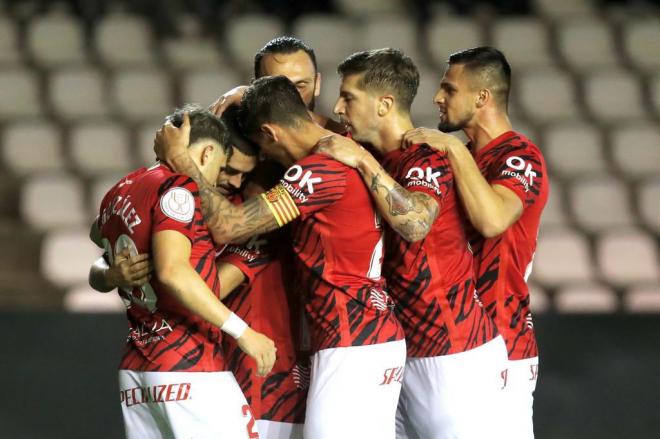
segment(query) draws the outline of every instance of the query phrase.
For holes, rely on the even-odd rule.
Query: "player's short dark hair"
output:
[[[240,130],[238,118],[239,105],[235,104],[228,107],[223,113],[221,117],[222,120],[228,128],[231,146],[239,151],[246,156],[255,157],[257,156],[259,151],[258,147],[244,136]]]
[[[239,125],[242,132],[249,137],[259,134],[262,124],[267,123],[276,123],[283,126],[292,127],[301,126],[303,122],[313,122],[297,89],[289,79],[283,76],[267,76],[255,80],[246,91],[242,98],[238,115]]]
[[[448,65],[460,64],[479,81],[481,86],[487,86],[493,93],[497,101],[506,108],[508,103],[511,80],[511,68],[506,58],[502,52],[492,47],[486,46],[480,46],[455,53],[451,55],[448,60]]]
[[[206,109],[196,104],[185,104],[182,108],[176,109],[174,113],[166,117],[174,126],[179,127],[182,125],[184,112],[188,112],[191,126],[190,133],[189,145],[193,144],[199,140],[207,138],[218,142],[227,154],[231,152],[230,137],[229,130],[222,120]]]
[[[396,98],[398,108],[409,112],[419,85],[419,72],[412,59],[399,50],[390,48],[384,48],[354,53],[344,60],[337,68],[338,73],[343,77],[354,74],[364,74],[357,85],[365,90],[371,90],[391,93]]]
[[[304,51],[310,58],[313,64],[315,73],[318,71],[317,62],[314,50],[307,45],[301,40],[297,38],[289,36],[280,36],[269,41],[254,55],[254,78],[259,78],[264,75],[261,72],[261,63],[264,56],[268,54],[292,54],[299,51]]]

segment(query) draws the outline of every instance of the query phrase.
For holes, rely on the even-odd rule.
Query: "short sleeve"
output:
[[[268,242],[264,237],[258,236],[253,238],[244,245],[229,245],[217,259],[217,263],[229,263],[235,266],[241,270],[248,280],[248,283],[252,283],[254,279],[272,260],[271,255],[267,248]]]
[[[453,184],[453,175],[447,155],[439,153],[425,146],[420,146],[402,156],[398,173],[400,177],[398,182],[404,188],[409,191],[422,192],[434,198],[438,202],[440,209],[443,206],[445,199]]]
[[[535,203],[541,192],[542,187],[545,183],[545,169],[541,155],[536,147],[526,143],[521,145],[508,148],[497,159],[491,166],[491,170],[489,173],[489,183],[492,185],[500,185],[513,191],[520,199],[525,207]]]
[[[191,178],[180,176],[174,176],[169,178],[159,187],[157,199],[153,211],[153,233],[166,230],[172,230],[177,231],[183,234],[193,242],[196,227],[203,223],[197,184]]]

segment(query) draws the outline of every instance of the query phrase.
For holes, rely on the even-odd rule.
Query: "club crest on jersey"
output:
[[[195,209],[195,201],[191,192],[184,188],[176,187],[171,189],[162,196],[160,202],[161,210],[169,217],[180,222],[188,223],[193,220]]]
[[[437,179],[442,175],[442,171],[436,171],[430,167],[423,168],[417,167],[411,167],[407,173],[405,179],[408,180],[407,187],[416,186],[423,186],[433,190],[437,195],[441,195],[440,185]]]
[[[506,164],[510,169],[503,170],[501,175],[511,176],[518,180],[525,187],[525,191],[529,192],[530,188],[534,183],[534,178],[537,177],[537,173],[533,170],[532,165],[521,158],[517,156],[512,156],[507,159]],[[523,171],[522,176],[520,171]]]

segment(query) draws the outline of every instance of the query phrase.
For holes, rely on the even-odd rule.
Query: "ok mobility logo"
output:
[[[309,199],[306,193],[310,195],[314,193],[314,185],[322,182],[321,177],[313,177],[312,171],[308,170],[305,171],[300,165],[292,165],[287,171],[284,176],[284,181],[281,182],[282,186],[286,188],[289,193],[299,199],[304,203]],[[291,183],[297,183],[298,189]]]
[[[521,158],[517,156],[512,156],[507,159],[506,164],[510,169],[505,170],[501,172],[502,175],[511,176],[518,180],[525,188],[525,192],[529,192],[530,188],[534,183],[534,178],[537,177],[537,173],[533,170],[532,165]]]
[[[442,175],[441,171],[435,171],[430,167],[423,168],[417,167],[412,167],[407,173],[405,179],[408,180],[407,187],[416,186],[422,186],[433,190],[437,195],[441,195],[440,185],[437,179]]]

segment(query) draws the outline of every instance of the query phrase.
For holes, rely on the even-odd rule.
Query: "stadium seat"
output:
[[[149,167],[153,165],[156,161],[154,150],[154,140],[156,132],[163,124],[164,120],[162,119],[155,119],[153,120],[144,122],[138,126],[136,136],[136,144],[137,150],[136,155],[137,165]]]
[[[550,67],[554,62],[550,49],[550,37],[545,23],[537,18],[527,17],[503,17],[493,22],[492,33],[492,42],[493,46],[501,49],[512,66],[514,73],[530,67]]]
[[[627,176],[634,179],[649,176],[660,175],[660,129],[657,124],[645,124],[641,123],[621,126],[617,124],[615,129],[611,133],[612,156],[617,167]]]
[[[649,99],[654,110],[656,115],[660,118],[660,68],[650,77],[649,82],[649,90],[650,94]]]
[[[171,94],[172,89],[168,75],[162,70],[125,70],[116,72],[113,79],[112,88],[114,100],[121,115],[130,120],[142,120],[156,117],[171,112],[173,100]]]
[[[0,72],[0,120],[3,120],[30,117],[39,117],[43,112],[43,107],[40,101],[40,89],[38,77],[34,72],[28,69],[20,68],[3,68]]]
[[[567,286],[559,290],[555,296],[555,306],[558,311],[564,313],[609,313],[616,312],[619,308],[619,302],[615,292],[611,289],[603,285],[590,283],[580,284]]]
[[[660,21],[657,16],[642,20],[636,19],[625,22],[623,28],[623,45],[626,53],[629,59],[638,70],[645,71],[656,70],[660,69]]]
[[[420,49],[421,47],[419,39],[419,25],[412,20],[404,15],[375,15],[366,19],[361,29],[363,33],[363,39],[361,44],[366,48],[383,48],[387,47],[396,48],[402,50],[407,56],[411,57],[417,66],[421,67],[429,62]]]
[[[542,145],[543,152],[552,175],[563,177],[572,177],[604,173],[607,169],[607,164],[604,155],[602,134],[596,127],[588,124],[568,122],[552,125],[545,129]]]
[[[590,254],[589,245],[585,237],[572,229],[557,228],[555,229],[544,229],[539,235],[531,279],[545,286],[555,287],[570,282],[578,282],[591,280],[594,276],[594,269]]]
[[[0,16],[0,65],[5,66],[19,64],[22,59],[22,52],[19,45],[19,34],[17,24],[16,22],[7,17]]]
[[[87,280],[90,266],[102,253],[101,249],[96,246],[89,238],[88,228],[78,228],[76,229],[64,229],[48,233],[42,245],[41,262],[42,272],[47,279],[59,287],[66,287],[82,283]]]
[[[599,236],[596,245],[596,253],[601,276],[607,281],[615,285],[623,286],[645,282],[655,282],[660,280],[660,260],[656,243],[653,236],[636,229],[623,229],[613,231]]]
[[[91,68],[65,68],[53,72],[49,78],[49,92],[51,104],[57,116],[69,121],[90,118],[106,117],[110,111],[108,104],[105,81],[103,76],[98,70]]]
[[[62,145],[61,133],[57,126],[47,122],[35,121],[33,122],[23,122],[7,125],[3,131],[2,146],[4,164],[14,173],[18,175],[34,174],[62,170],[65,166]]]
[[[560,53],[568,66],[577,71],[583,71],[601,68],[611,68],[617,66],[617,58],[612,30],[606,22],[586,17],[574,18],[561,21],[557,26],[557,42]]]
[[[169,68],[177,71],[184,70],[209,69],[220,70],[223,64],[218,48],[213,40],[207,38],[195,37],[165,39],[162,43],[162,47],[167,64]]]
[[[129,137],[123,126],[109,122],[95,122],[97,123],[80,124],[71,129],[70,138],[71,157],[77,169],[85,175],[94,176],[100,173],[122,172],[132,167],[129,146]]]
[[[151,31],[147,22],[140,17],[121,13],[115,13],[102,18],[95,30],[95,47],[102,61],[109,67],[116,68],[140,65],[150,65],[154,63],[155,55]]]
[[[317,111],[319,111],[323,114],[337,118],[333,113],[334,107],[338,98],[341,82],[341,78],[335,69],[328,69],[321,72],[321,92],[318,98],[316,98]]]
[[[279,20],[271,16],[259,15],[244,15],[235,18],[229,21],[226,28],[226,37],[229,49],[233,58],[237,63],[236,67],[244,74],[249,77],[253,75],[253,61],[255,53],[259,51],[267,42],[273,38],[283,35],[284,31],[284,26]]]
[[[390,14],[403,12],[404,7],[402,2],[398,0],[362,0],[358,1],[352,0],[335,0],[335,3],[340,10],[345,14],[355,17],[362,18],[372,17],[378,14]]]
[[[583,83],[586,106],[596,120],[604,124],[633,120],[643,120],[645,115],[639,81],[636,77],[624,71],[611,69],[603,72],[596,72],[585,77]]]
[[[356,26],[348,20],[334,15],[320,14],[302,15],[294,24],[294,34],[315,50],[319,70],[335,69],[340,62],[353,53],[364,48],[356,31]]]
[[[475,21],[467,18],[451,17],[437,15],[432,18],[428,25],[428,38],[427,45],[433,61],[444,71],[449,55],[455,52],[473,47],[482,46],[485,42],[482,27]]]
[[[63,299],[63,306],[66,311],[77,313],[120,313],[126,310],[124,303],[116,291],[112,291],[108,293],[101,293],[94,290],[86,283],[82,283],[72,288],[67,291]]]
[[[568,222],[566,216],[566,204],[564,198],[563,186],[560,182],[560,180],[553,180],[551,179],[549,183],[550,189],[549,197],[541,218],[541,224],[543,228],[554,228],[567,225]]]
[[[637,198],[640,215],[643,223],[658,235],[660,235],[660,176],[657,176],[640,183],[638,187]]]
[[[634,220],[628,191],[622,180],[606,175],[598,177],[585,177],[574,180],[570,187],[570,206],[578,225],[590,232],[598,232],[617,227],[633,225]]]
[[[529,283],[530,301],[530,309],[533,314],[538,314],[547,312],[550,308],[551,302],[546,291],[539,285],[534,283]]]
[[[580,116],[575,85],[571,77],[565,71],[553,69],[535,69],[523,73],[518,79],[515,92],[523,110],[527,117],[534,122],[542,124],[551,122],[580,120]]]
[[[420,69],[420,82],[417,93],[412,105],[411,112],[413,120],[431,120],[435,121],[431,128],[435,128],[439,121],[439,111],[437,106],[434,102],[434,98],[439,89],[440,83],[442,79],[442,73],[432,70]]]
[[[220,96],[231,89],[239,85],[246,85],[247,81],[239,77],[234,71],[227,69],[220,70],[216,69],[199,70],[195,69],[184,73],[181,77],[181,96],[182,100],[179,105],[187,103],[197,103],[205,107],[209,105],[213,102]]]
[[[534,10],[538,14],[546,18],[554,20],[558,20],[575,17],[576,16],[583,16],[592,13],[592,3],[588,0],[533,0],[532,4]]]
[[[72,16],[61,12],[57,12],[35,17],[29,24],[27,31],[27,47],[34,60],[39,66],[48,68],[65,65],[80,64],[84,62],[86,57],[83,31],[79,21]]]
[[[629,288],[624,296],[624,307],[626,311],[634,313],[660,313],[660,284],[654,284],[640,285]]]
[[[21,189],[20,208],[21,215],[26,222],[36,230],[43,231],[59,227],[76,226],[84,225],[87,218],[84,208],[84,198],[82,185],[78,178],[68,174],[46,174],[33,177],[25,182]]]

